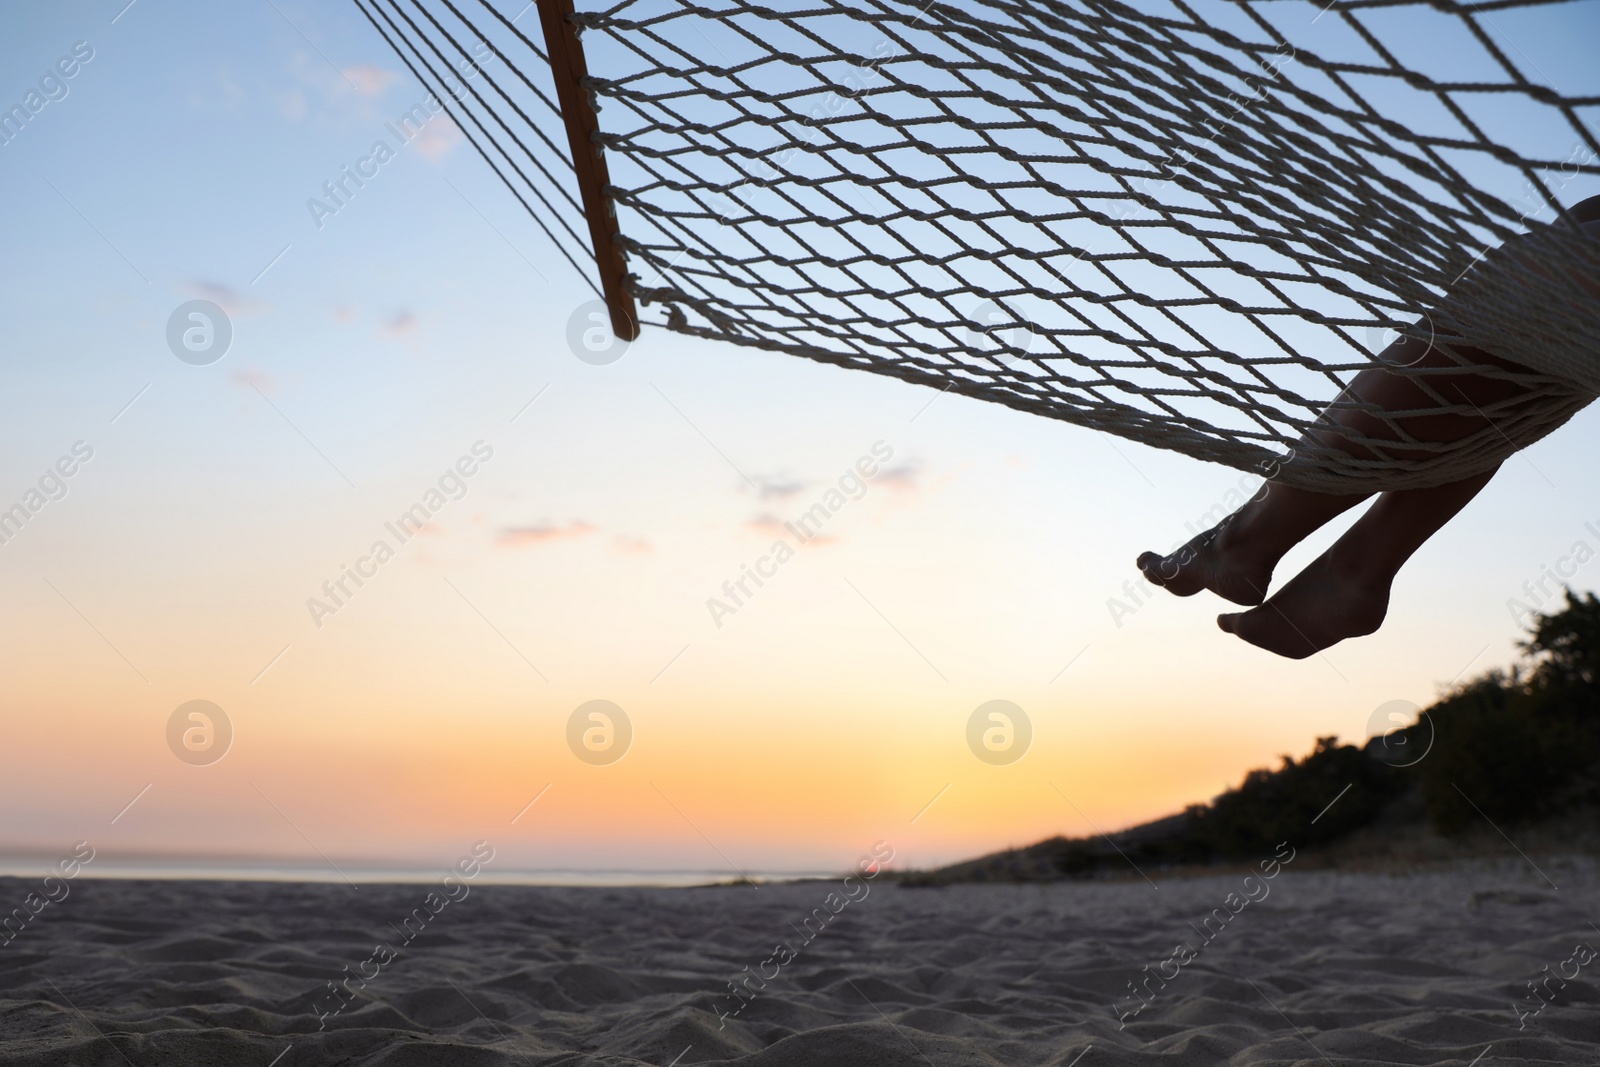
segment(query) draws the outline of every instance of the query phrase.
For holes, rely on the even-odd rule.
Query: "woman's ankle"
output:
[[[1287,552],[1333,518],[1366,499],[1364,495],[1338,496],[1313,492],[1277,483],[1269,483],[1264,490],[1218,526],[1218,550],[1240,557],[1261,560],[1268,569],[1274,568]]]

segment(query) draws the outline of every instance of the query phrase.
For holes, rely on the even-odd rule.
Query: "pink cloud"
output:
[[[309,109],[305,95],[300,89],[296,88],[279,100],[279,112],[282,117],[291,122],[297,122],[305,118]]]
[[[439,115],[429,121],[417,134],[413,142],[421,154],[430,162],[437,162],[452,151],[464,138],[459,129],[447,115]]]
[[[272,378],[264,372],[254,367],[248,367],[235,370],[230,376],[230,381],[241,388],[258,390],[263,393],[274,392],[275,384]]]
[[[905,491],[913,490],[920,487],[920,465],[916,460],[893,467],[883,468],[873,480],[874,483],[883,483],[894,489]]]
[[[392,338],[400,338],[410,335],[414,330],[418,319],[411,311],[402,311],[385,320],[379,331],[381,336]]]
[[[531,526],[503,528],[496,540],[501,547],[527,547],[559,540],[581,538],[596,532],[597,528],[589,523],[581,521],[572,521],[564,527],[544,524]]]
[[[763,500],[773,497],[780,499],[786,499],[797,494],[805,488],[808,483],[796,481],[772,481],[762,478],[759,490],[759,496]]]
[[[343,69],[343,74],[361,95],[371,97],[381,96],[399,77],[396,72],[370,64],[362,64]]]
[[[770,513],[762,513],[745,522],[745,527],[759,533],[777,536],[786,532],[782,521]]]
[[[221,307],[229,316],[239,317],[257,313],[268,307],[265,303],[238,291],[225,284],[201,280],[184,282],[181,288],[192,296],[211,301]]]

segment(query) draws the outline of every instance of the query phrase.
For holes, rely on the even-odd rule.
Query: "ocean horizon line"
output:
[[[115,880],[230,881],[267,881],[293,883],[425,884],[439,881],[448,872],[444,867],[404,864],[319,866],[296,863],[200,862],[193,860],[102,860],[82,866],[74,879]],[[737,884],[745,881],[771,883],[841,878],[847,871],[791,870],[738,871],[691,868],[564,868],[484,869],[472,880],[473,884],[566,887],[651,887],[680,888],[704,885]],[[53,862],[43,857],[0,857],[0,878],[30,879],[44,876]]]

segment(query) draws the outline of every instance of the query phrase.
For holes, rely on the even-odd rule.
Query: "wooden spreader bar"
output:
[[[560,107],[565,126],[604,298],[608,308],[614,334],[627,342],[638,338],[639,324],[634,298],[626,285],[626,262],[618,236],[620,231],[614,203],[607,194],[609,175],[601,144],[594,138],[599,130],[598,120],[583,82],[587,77],[587,66],[576,23],[572,22],[573,0],[537,0]]]

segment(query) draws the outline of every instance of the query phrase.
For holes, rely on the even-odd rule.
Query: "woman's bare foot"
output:
[[[1243,543],[1230,517],[1165,557],[1152,551],[1141,554],[1135,562],[1146,579],[1178,596],[1186,597],[1206,589],[1234,603],[1247,606],[1262,604],[1269,586],[1276,557],[1269,559]]]
[[[1337,543],[1263,604],[1246,612],[1219,615],[1218,627],[1270,652],[1293,659],[1303,659],[1346,639],[1372,633],[1380,627],[1386,615],[1393,573],[1374,578],[1361,569],[1343,564]]]

